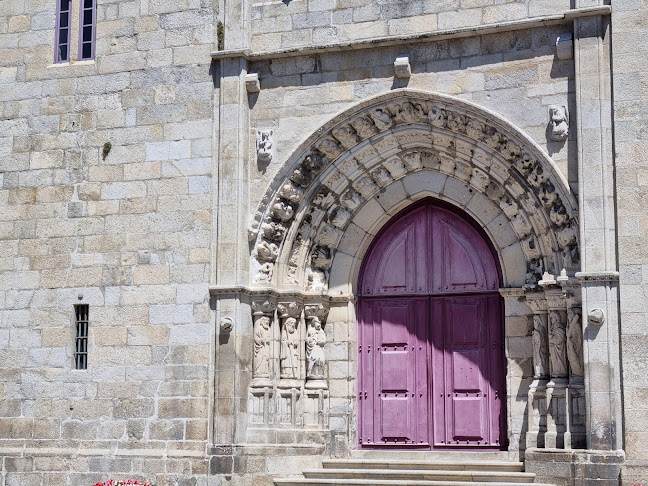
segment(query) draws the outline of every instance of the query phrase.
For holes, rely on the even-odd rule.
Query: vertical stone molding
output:
[[[307,326],[305,348],[306,346],[306,389],[328,389],[328,385],[326,376],[326,359],[324,350],[326,342],[326,335],[324,331],[324,326],[326,318],[328,314],[328,307],[321,304],[307,304],[305,307],[305,314]]]
[[[272,373],[273,343],[272,324],[275,307],[274,303],[268,300],[252,301],[253,325],[253,374],[252,387],[267,387],[272,386]]]
[[[303,341],[304,343],[301,321],[302,306],[296,302],[279,303],[277,309],[281,324],[280,345],[280,387],[300,387],[302,383],[303,371]]]
[[[606,317],[605,323],[599,328],[589,325],[584,330],[584,377],[587,412],[587,449],[614,451],[624,447],[619,336],[617,229],[615,217],[614,164],[611,103],[612,99],[611,86],[610,17],[598,15],[574,19],[574,54],[579,195],[579,206],[584,209],[579,222],[581,241],[587,241],[588,245],[581,245],[581,272],[575,275],[581,279],[583,315],[587,315],[592,309],[602,309]],[[589,7],[593,3],[588,0],[576,0],[575,7]]]

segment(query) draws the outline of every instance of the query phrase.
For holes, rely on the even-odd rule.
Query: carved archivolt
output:
[[[486,195],[503,211],[519,239],[527,261],[527,284],[535,285],[544,271],[559,272],[563,267],[572,272],[578,268],[578,227],[576,202],[565,181],[546,154],[527,137],[494,114],[458,99],[406,90],[382,96],[353,109],[325,126],[292,158],[266,194],[250,228],[250,238],[255,241],[253,270],[256,282],[280,285],[299,285],[311,290],[325,290],[330,266],[344,231],[356,212],[370,199],[392,183],[413,172],[427,170],[439,171]]]

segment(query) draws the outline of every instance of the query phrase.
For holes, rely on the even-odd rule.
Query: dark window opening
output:
[[[94,47],[96,16],[95,0],[83,0],[81,4],[80,21],[79,56],[79,60],[88,60],[94,58]]]
[[[55,58],[55,63],[68,62],[69,60],[70,30],[71,4],[70,0],[59,0],[57,3],[57,16],[55,40],[56,41]]]
[[[76,333],[74,358],[75,362],[75,368],[83,370],[87,369],[88,341],[89,308],[88,305],[75,305],[75,315]]]

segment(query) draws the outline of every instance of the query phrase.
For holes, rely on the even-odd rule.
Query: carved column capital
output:
[[[282,319],[286,319],[291,317],[296,319],[300,317],[301,312],[302,308],[301,304],[294,302],[282,302],[278,303],[277,308],[278,314]]]
[[[252,301],[251,305],[252,311],[253,316],[262,316],[260,315],[270,316],[274,313],[275,307],[275,302],[269,299],[261,299]]]
[[[553,288],[545,290],[545,297],[547,302],[547,306],[549,310],[565,310],[567,306],[567,296],[565,292],[560,288]]]
[[[321,303],[316,304],[305,304],[304,308],[305,314],[306,319],[310,321],[311,320],[316,317],[320,319],[320,321],[325,321],[328,314],[329,309],[328,305]]]
[[[548,309],[548,304],[545,296],[545,292],[530,292],[526,294],[526,301],[529,306],[534,314],[539,314],[546,313]]]

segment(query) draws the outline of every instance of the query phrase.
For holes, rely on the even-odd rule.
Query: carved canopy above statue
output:
[[[329,271],[338,245],[350,222],[367,201],[378,195],[394,182],[418,171],[438,171],[487,196],[505,215],[520,243],[527,265],[527,284],[535,285],[545,270],[554,273],[564,268],[570,273],[579,268],[577,205],[565,179],[545,152],[525,134],[494,113],[453,97],[408,90],[397,90],[363,102],[335,117],[306,141],[286,163],[271,185],[261,203],[250,229],[250,238],[255,241],[251,267],[257,284],[326,290]]]

